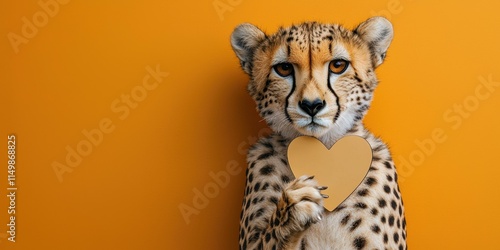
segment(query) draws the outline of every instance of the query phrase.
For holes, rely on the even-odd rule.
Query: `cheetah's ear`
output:
[[[243,23],[235,28],[231,36],[231,44],[233,49],[240,61],[241,66],[247,74],[251,74],[253,54],[255,50],[261,42],[265,40],[266,36],[265,33],[255,26],[251,24],[247,23]]]
[[[378,66],[385,60],[386,52],[393,38],[393,27],[391,23],[386,18],[382,17],[372,17],[367,20],[359,25],[354,31],[356,33],[362,37],[368,44],[370,48],[372,55],[372,59],[376,68]]]

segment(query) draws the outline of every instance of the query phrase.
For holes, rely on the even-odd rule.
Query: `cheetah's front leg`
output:
[[[313,176],[303,176],[289,183],[283,191],[282,196],[277,205],[276,210],[270,219],[269,225],[265,231],[263,243],[263,249],[293,249],[301,243],[300,240],[302,233],[312,224],[316,223],[322,219],[323,213],[323,199],[329,196],[319,193],[327,187],[318,186]]]
[[[266,250],[289,249],[300,243],[300,238],[310,225],[319,221],[323,215],[323,196],[320,191],[326,188],[319,186],[313,177],[303,176],[295,179],[286,159],[285,159],[288,142],[278,135],[272,135],[261,140],[250,148],[247,160],[249,164],[246,173],[246,184],[242,210],[240,217],[240,235],[239,245],[241,250]]]

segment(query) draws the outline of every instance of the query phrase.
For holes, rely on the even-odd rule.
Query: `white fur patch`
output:
[[[350,61],[350,55],[346,48],[342,45],[340,44],[336,44],[333,49],[333,55],[334,59],[343,59],[349,61]]]
[[[272,65],[277,65],[275,64],[283,63],[288,61],[288,55],[286,51],[285,47],[281,46],[276,52],[272,60]]]

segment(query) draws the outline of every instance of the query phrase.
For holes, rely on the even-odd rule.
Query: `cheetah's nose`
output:
[[[316,99],[313,101],[312,102],[306,99],[305,99],[301,101],[300,100],[298,104],[300,108],[301,109],[311,116],[313,116],[315,115],[326,106],[326,102],[324,100]]]

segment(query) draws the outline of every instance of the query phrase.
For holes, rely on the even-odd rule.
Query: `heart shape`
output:
[[[330,196],[324,200],[324,206],[327,210],[332,211],[354,192],[366,176],[371,165],[372,159],[372,150],[369,144],[365,139],[358,136],[346,136],[337,141],[330,149],[326,148],[321,141],[313,137],[305,136],[300,136],[293,140],[288,147],[288,160],[295,178],[304,175],[314,175],[320,186],[328,186],[327,190],[321,192]]]

